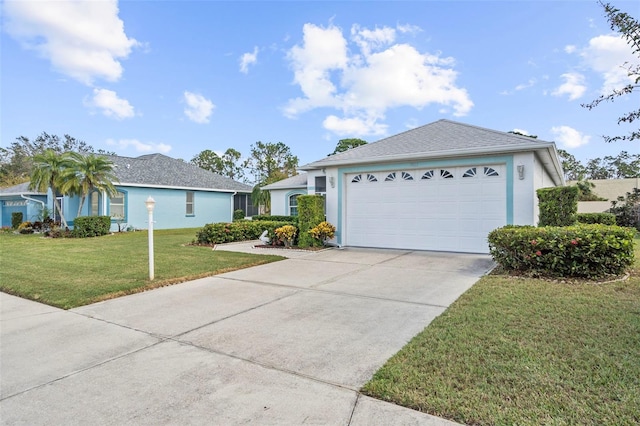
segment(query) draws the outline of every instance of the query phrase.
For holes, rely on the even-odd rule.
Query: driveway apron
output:
[[[364,396],[357,391],[381,366],[493,266],[489,256],[481,255],[347,248],[298,255],[294,258],[163,288],[65,311],[0,293],[0,424],[245,424],[324,424],[347,425],[396,424],[450,425],[454,423]]]

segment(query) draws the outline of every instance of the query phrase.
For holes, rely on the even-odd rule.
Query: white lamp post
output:
[[[148,235],[149,257],[149,279],[152,280],[154,279],[154,247],[153,236],[153,212],[155,205],[155,201],[150,195],[145,202],[146,207],[148,211]]]

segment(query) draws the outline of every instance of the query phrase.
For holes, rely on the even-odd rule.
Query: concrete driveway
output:
[[[363,249],[338,249],[302,255],[295,258],[168,287],[65,311],[0,293],[0,423],[5,424],[245,424],[293,425],[302,424],[366,425],[411,424],[444,425],[454,423],[358,394],[358,389],[371,378],[372,374],[493,266],[489,256],[481,255]]]

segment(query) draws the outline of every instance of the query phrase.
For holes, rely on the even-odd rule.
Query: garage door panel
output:
[[[355,246],[474,252],[488,252],[486,237],[491,230],[506,224],[506,182],[502,166],[490,165],[498,172],[498,176],[484,176],[484,166],[475,166],[476,174],[469,172],[469,177],[461,177],[471,168],[463,167],[445,169],[454,178],[444,179],[440,173],[440,169],[435,169],[431,179],[421,179],[426,170],[403,170],[413,176],[413,180],[407,181],[402,180],[402,171],[396,171],[396,181],[383,181],[390,172],[370,173],[377,177],[378,182],[366,182],[366,173],[361,174],[363,179],[358,183],[350,182],[354,175],[347,175],[345,195],[345,244]]]

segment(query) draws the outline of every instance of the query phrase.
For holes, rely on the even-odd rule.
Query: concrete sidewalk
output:
[[[493,266],[489,256],[388,250],[346,249],[317,252],[282,261],[64,311],[0,293],[0,423],[9,424],[285,424],[387,425],[392,424],[453,425],[451,422],[361,395],[358,390],[380,366]]]

